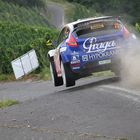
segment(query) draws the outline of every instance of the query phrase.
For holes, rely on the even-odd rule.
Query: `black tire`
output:
[[[58,77],[57,74],[55,67],[55,65],[53,61],[50,61],[50,71],[53,83],[54,83],[54,86],[59,86],[63,85],[63,81],[62,77]]]
[[[74,86],[75,85],[75,81],[73,72],[71,70],[69,65],[67,64],[63,64],[62,60],[61,62],[61,68],[62,74],[63,82],[66,87]]]

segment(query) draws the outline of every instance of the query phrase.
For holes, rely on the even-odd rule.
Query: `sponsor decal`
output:
[[[74,67],[71,69],[75,70],[80,69],[80,67]]]
[[[70,62],[72,69],[79,69],[80,67],[80,59],[79,54],[74,54],[76,55],[72,55],[71,58],[71,62]]]
[[[80,60],[75,60],[77,61],[71,61],[72,66],[73,65],[76,64],[80,64]]]
[[[82,57],[82,61],[88,61],[89,57],[88,59],[88,55],[83,55]]]
[[[107,60],[105,60],[99,61],[99,65],[102,65],[111,63],[111,60],[109,59]]]
[[[97,23],[92,25],[89,27],[93,30],[101,28],[104,28],[104,24],[102,23]]]
[[[97,43],[97,38],[93,37],[86,39],[84,43],[83,42],[83,47],[86,51],[87,53],[98,52],[102,52],[102,53],[106,51],[107,50],[111,50],[115,48],[117,48],[119,47],[116,47],[116,43],[113,39],[113,41],[108,41]]]
[[[62,47],[61,49],[60,47],[60,52],[65,52],[67,48],[68,47]]]
[[[100,53],[96,52],[98,53],[84,55],[82,57],[82,61],[86,61],[84,62],[91,60],[89,61],[93,60],[98,59],[109,57],[110,57],[117,54],[118,52],[115,50],[110,50],[102,53]]]
[[[74,61],[79,60],[79,55],[73,55],[72,57],[71,55],[71,60]]]
[[[79,52],[75,51],[74,51],[70,54],[73,55],[79,55]]]
[[[80,69],[80,60],[75,60],[77,61],[71,61],[71,66],[73,70],[78,69]]]
[[[71,62],[80,62],[80,58],[79,54],[74,54],[76,55],[71,55]]]

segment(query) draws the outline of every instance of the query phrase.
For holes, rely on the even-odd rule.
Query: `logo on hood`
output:
[[[116,44],[114,40],[112,41],[108,41],[97,43],[95,42],[97,42],[97,38],[93,37],[86,39],[84,43],[83,42],[83,47],[86,51],[87,53],[98,52],[102,52],[100,53],[107,51],[105,50],[110,50],[116,48]]]

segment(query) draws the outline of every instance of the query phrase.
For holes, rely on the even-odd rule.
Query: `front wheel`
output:
[[[53,83],[54,83],[54,86],[59,86],[63,85],[63,81],[62,77],[58,77],[57,74],[55,67],[55,65],[53,61],[51,61],[50,64],[50,71]]]
[[[62,74],[63,82],[66,87],[74,86],[75,85],[75,81],[73,73],[71,70],[69,65],[67,64],[63,64],[62,60],[61,62],[61,68]]]

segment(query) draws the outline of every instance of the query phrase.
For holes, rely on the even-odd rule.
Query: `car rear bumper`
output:
[[[115,67],[120,67],[118,66],[122,64],[121,63],[120,59],[112,58],[110,59],[106,59],[99,61],[89,62],[85,64],[81,67],[78,69],[73,69],[71,66],[71,68],[73,72],[78,74],[81,75],[86,75],[90,74],[94,72],[98,72],[107,70],[111,70]]]

